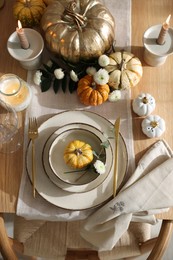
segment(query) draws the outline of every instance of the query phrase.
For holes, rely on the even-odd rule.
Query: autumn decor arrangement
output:
[[[118,101],[121,97],[122,92],[136,86],[140,81],[143,75],[143,68],[140,59],[130,52],[123,50],[116,51],[115,22],[111,13],[103,3],[99,0],[16,0],[13,9],[13,14],[15,18],[21,22],[23,27],[38,27],[43,36],[50,55],[48,62],[42,64],[41,68],[35,72],[33,80],[35,84],[40,86],[42,92],[46,92],[52,87],[56,95],[61,89],[64,93],[68,90],[71,93],[75,92],[82,104],[88,106],[95,106],[102,105],[105,101],[113,102]],[[159,137],[165,130],[165,122],[159,115],[150,115],[154,110],[156,105],[154,97],[148,93],[141,93],[132,101],[132,109],[137,116],[144,117],[141,125],[143,133],[148,137]],[[78,140],[74,140],[66,149],[64,156],[65,162],[75,168],[82,168],[93,161],[92,149],[89,144],[84,144]]]
[[[40,85],[42,92],[47,92],[52,86],[55,94],[61,89],[65,93],[68,89],[70,93],[76,91],[81,103],[88,106],[95,106],[100,105],[107,101],[113,102],[121,99],[121,91],[137,85],[141,79],[143,71],[140,60],[130,52],[122,51],[115,52],[115,22],[113,16],[104,4],[99,0],[16,0],[13,9],[15,18],[21,21],[23,27],[27,27],[39,26],[49,52],[50,52],[50,60],[45,64],[35,73],[34,78],[35,84]]]

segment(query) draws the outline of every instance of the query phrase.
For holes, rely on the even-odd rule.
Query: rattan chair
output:
[[[60,222],[30,221],[24,219],[20,217],[16,217],[14,231],[16,234],[16,238],[20,236],[20,241],[17,239],[12,239],[8,237],[5,229],[3,216],[1,214],[0,223],[0,251],[4,259],[11,260],[16,260],[22,254],[26,254],[32,256],[28,259],[34,259],[38,256],[50,259],[80,260],[84,259],[95,260],[103,259],[104,260],[117,259],[121,249],[122,252],[128,251],[130,255],[122,259],[134,259],[133,251],[137,251],[136,255],[141,255],[151,250],[148,260],[158,260],[162,258],[168,246],[173,229],[173,221],[169,220],[163,220],[162,223],[160,232],[157,238],[150,239],[148,240],[146,235],[143,235],[143,231],[149,224],[144,225],[132,223],[127,233],[125,239],[129,244],[123,245],[122,239],[118,245],[112,251],[99,253],[97,251],[90,247],[83,241],[78,242],[77,249],[76,246],[76,241],[79,241],[78,228],[79,228],[81,222]],[[64,230],[71,233],[72,247],[63,235]],[[57,242],[57,235],[58,232],[63,233],[62,234]],[[62,256],[56,256],[56,248]],[[67,246],[64,254],[63,250],[66,242]],[[47,252],[47,248],[50,248],[48,254],[44,255],[45,252]],[[53,256],[47,255],[51,252],[53,252]]]

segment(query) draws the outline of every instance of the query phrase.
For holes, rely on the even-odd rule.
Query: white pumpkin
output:
[[[142,122],[142,130],[145,135],[150,138],[159,137],[162,135],[166,128],[164,118],[163,120],[160,116],[156,115],[148,115]]]
[[[150,114],[154,111],[156,105],[155,98],[148,93],[143,93],[139,94],[133,101],[132,106],[134,112],[139,116],[146,116]]]
[[[115,52],[110,54],[109,57],[109,63],[108,65],[104,67],[108,72],[109,74],[109,86],[113,88],[114,89],[127,89],[137,85],[139,82],[143,74],[143,70],[142,65],[139,59],[133,54],[129,52],[121,51],[123,52]]]

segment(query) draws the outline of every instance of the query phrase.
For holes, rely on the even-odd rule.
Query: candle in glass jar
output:
[[[8,104],[9,104],[17,111],[21,111],[28,107],[29,103],[30,104],[32,93],[30,88],[25,81],[24,81],[15,75],[13,74],[4,74],[0,79],[0,98],[5,102]]]
[[[16,29],[17,34],[19,38],[21,46],[23,49],[28,49],[29,47],[29,43],[24,31],[24,28],[23,30],[22,25],[20,21],[18,19],[18,27]]]
[[[157,42],[159,45],[163,45],[165,42],[165,37],[167,32],[169,28],[169,24],[171,16],[172,15],[169,15],[165,22],[163,24],[158,37]]]

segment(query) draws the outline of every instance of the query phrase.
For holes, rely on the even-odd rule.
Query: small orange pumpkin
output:
[[[85,76],[79,80],[78,84],[77,93],[81,102],[82,103],[86,105],[96,106],[101,104],[107,100],[110,90],[108,84],[100,85],[94,82],[93,76],[89,75],[87,75]]]

